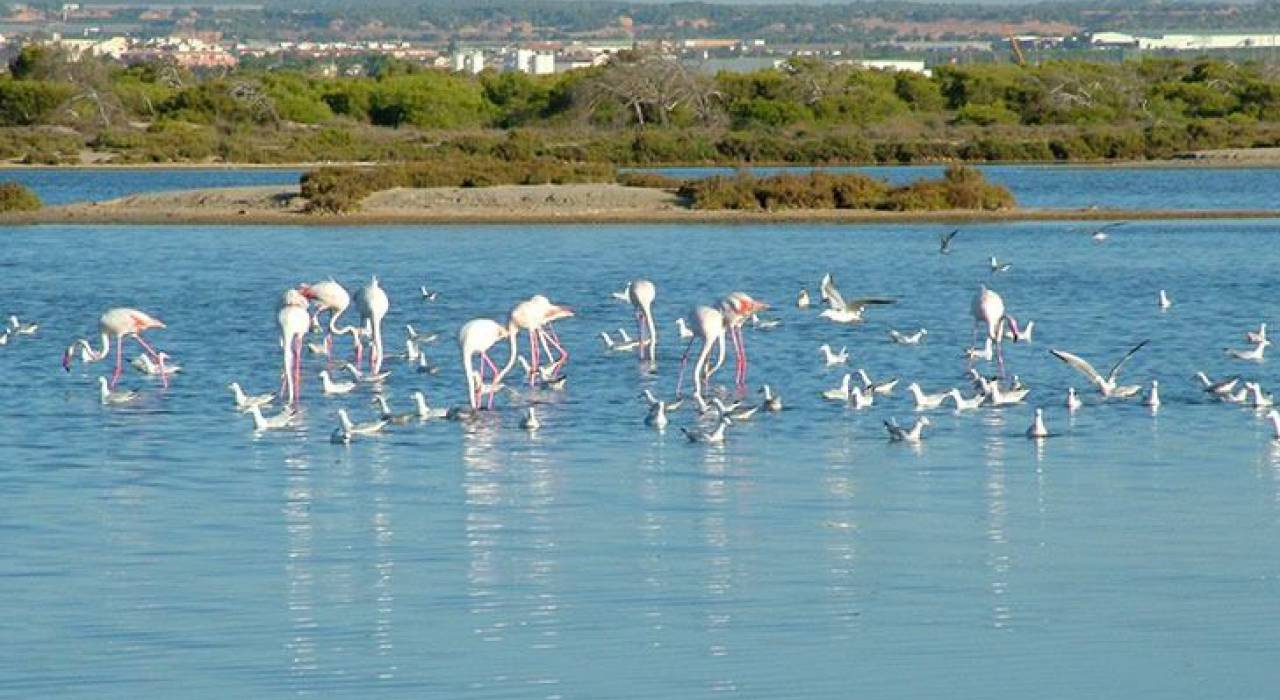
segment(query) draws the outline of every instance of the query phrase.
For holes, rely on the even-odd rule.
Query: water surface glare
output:
[[[1275,312],[1277,221],[1132,222],[1097,246],[1071,223],[966,226],[949,256],[937,255],[938,226],[531,226],[300,228],[270,227],[25,227],[4,229],[7,310],[43,323],[38,335],[0,346],[3,441],[0,582],[0,695],[16,697],[438,697],[442,698],[897,697],[1076,698],[1273,697],[1280,616],[1280,449],[1255,411],[1206,402],[1190,375],[1240,373],[1274,386],[1274,363],[1233,363],[1222,351]],[[375,272],[391,296],[388,352],[401,352],[405,322],[443,337],[426,351],[444,369],[430,378],[393,359],[386,396],[401,411],[416,388],[441,405],[465,400],[452,336],[467,318],[504,315],[514,301],[540,291],[577,311],[558,328],[571,354],[568,389],[539,407],[545,427],[533,436],[515,428],[524,399],[506,398],[476,426],[430,422],[343,447],[328,443],[338,406],[369,419],[369,391],[335,399],[318,395],[316,356],[304,357],[303,428],[258,436],[230,407],[230,379],[257,393],[277,386],[276,302],[285,286],[333,275],[354,290]],[[1057,436],[1038,445],[1023,438],[1033,406],[930,415],[934,425],[918,449],[887,443],[881,420],[913,417],[903,391],[860,413],[818,398],[842,373],[819,366],[818,344],[849,345],[853,366],[919,381],[929,392],[962,384],[972,292],[984,281],[999,290],[1020,320],[1036,320],[1035,342],[1007,347],[1009,369],[1029,383]],[[752,389],[766,380],[780,389],[788,409],[731,429],[724,447],[689,446],[677,428],[692,419],[683,409],[664,435],[644,428],[640,389],[672,393],[680,350],[673,318],[738,288],[774,304],[781,328],[747,333]],[[168,390],[131,372],[122,383],[146,394],[136,407],[103,408],[93,385],[106,363],[60,371],[60,351],[110,305],[138,305],[169,324],[149,336],[187,369]],[[658,376],[601,349],[598,332],[633,325],[630,308],[608,296],[638,274],[657,281],[661,344]],[[1105,366],[1143,337],[1152,341],[1123,372],[1135,383],[1160,378],[1165,406],[1155,415],[1136,403],[1099,405],[1080,377],[1046,353],[1061,346]],[[847,295],[895,295],[861,327],[838,327],[794,307],[795,292],[830,269]],[[887,328],[930,330],[919,348],[891,345]],[[1072,419],[1062,407],[1066,387],[1076,385],[1089,403]],[[1015,263],[1010,272],[991,277],[988,255]],[[1175,300],[1167,314],[1156,310],[1160,287]],[[420,300],[420,284],[441,290],[437,303]]]

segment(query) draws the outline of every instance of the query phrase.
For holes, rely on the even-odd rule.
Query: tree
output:
[[[668,126],[679,113],[687,112],[695,122],[710,123],[723,113],[718,109],[718,95],[711,80],[689,69],[676,58],[652,53],[625,52],[613,58],[605,69],[580,85],[577,102],[587,114],[592,114],[606,102],[622,107],[620,114],[641,127],[651,123]]]

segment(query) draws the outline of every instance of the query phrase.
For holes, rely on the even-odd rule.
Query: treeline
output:
[[[455,154],[501,158],[530,157],[636,165],[670,163],[885,163],[1166,158],[1191,149],[1280,145],[1280,76],[1269,66],[1206,60],[1151,59],[1114,64],[1056,62],[1025,68],[1012,65],[941,65],[929,76],[796,59],[776,69],[707,76],[662,55],[628,54],[598,68],[538,77],[517,73],[451,74],[384,59],[368,77],[327,77],[296,71],[244,71],[200,76],[163,62],[121,67],[89,59],[76,61],[43,49],[26,47],[0,84],[0,157],[35,162],[66,162],[88,148],[120,162],[218,161],[263,162],[422,160]]]

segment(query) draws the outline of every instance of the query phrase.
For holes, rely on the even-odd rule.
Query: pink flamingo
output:
[[[283,353],[283,368],[280,395],[293,405],[299,400],[301,376],[301,350],[304,338],[310,327],[311,319],[308,309],[309,303],[302,293],[294,289],[290,289],[285,292],[276,318],[280,329],[280,343]]]
[[[488,408],[492,408],[497,386],[505,374],[513,366],[517,351],[516,342],[518,330],[513,326],[505,326],[490,319],[475,319],[464,324],[459,330],[458,343],[464,371],[467,381],[470,408],[474,410],[479,408],[482,394],[487,386],[489,390]],[[503,369],[499,370],[488,354],[488,350],[503,339],[509,339],[511,358]],[[495,374],[489,385],[484,382],[484,372],[486,366]],[[478,355],[480,359],[478,371],[473,368],[472,358]]]
[[[720,310],[706,306],[699,306],[693,310],[689,318],[694,334],[687,345],[682,356],[680,372],[676,392],[678,397],[682,389],[684,372],[689,353],[695,340],[702,340],[702,345],[693,372],[695,389],[694,395],[700,406],[704,405],[703,395],[703,383],[723,364],[725,353],[724,339],[726,327],[725,318]],[[713,345],[719,346],[719,358],[715,366],[711,368],[705,367]]]
[[[549,299],[542,295],[535,295],[529,299],[519,303],[511,310],[509,326],[517,336],[520,330],[528,331],[531,350],[531,357],[529,379],[530,386],[534,384],[538,375],[539,359],[539,345],[545,350],[549,360],[553,357],[552,346],[561,355],[551,363],[553,376],[567,362],[569,355],[560,343],[551,324],[557,320],[574,316],[574,312],[568,307],[551,303]],[[505,372],[509,370],[515,358],[514,353]],[[518,348],[518,339],[515,344]]]
[[[79,339],[68,346],[63,355],[62,362],[63,369],[69,372],[76,348],[82,348],[81,359],[86,362],[95,362],[106,358],[110,353],[110,338],[115,337],[117,352],[117,359],[115,369],[110,384],[111,390],[115,388],[123,369],[123,343],[125,338],[133,338],[139,343],[152,360],[158,364],[163,385],[168,386],[167,374],[164,370],[164,355],[158,353],[141,336],[142,332],[151,329],[166,329],[165,324],[147,313],[137,309],[125,307],[110,308],[100,316],[98,324],[100,336],[100,348],[96,349],[92,348],[86,339]]]
[[[333,338],[340,335],[352,335],[357,368],[363,361],[363,345],[360,339],[360,329],[349,324],[339,327],[337,324],[338,320],[351,304],[351,297],[347,290],[335,280],[330,279],[312,284],[301,284],[298,291],[307,299],[315,303],[316,308],[311,321],[316,324],[321,313],[329,312],[325,342],[326,351],[331,359]]]
[[[985,324],[988,338],[995,344],[998,366],[1001,377],[1005,373],[1003,360],[1002,345],[1005,322],[1009,324],[1011,330],[1016,337],[1019,331],[1016,319],[1007,314],[1005,304],[1001,295],[981,284],[979,290],[972,301],[971,312],[974,319],[973,338],[975,346],[979,326]]]
[[[638,279],[631,282],[628,286],[628,296],[631,304],[635,307],[638,329],[638,336],[640,340],[639,353],[640,359],[656,360],[656,353],[657,337],[655,324],[652,314],[652,305],[656,297],[656,288],[653,282],[646,279]]]
[[[381,370],[383,358],[383,345],[381,328],[382,322],[390,307],[390,302],[384,290],[380,286],[375,275],[368,284],[357,292],[355,301],[363,322],[368,322],[371,326],[371,336],[370,369],[372,374],[378,374]]]
[[[734,343],[736,364],[735,383],[738,388],[745,387],[748,363],[742,331],[743,325],[752,317],[769,308],[767,303],[756,301],[744,292],[732,292],[721,301],[719,306],[730,335]]]

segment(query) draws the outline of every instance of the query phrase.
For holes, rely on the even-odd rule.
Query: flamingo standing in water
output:
[[[368,284],[357,292],[355,299],[363,323],[371,325],[370,369],[372,374],[380,374],[383,358],[383,346],[381,330],[382,321],[390,307],[389,300],[384,290],[380,286],[375,275]]]
[[[738,388],[745,388],[748,363],[742,331],[743,325],[759,313],[770,308],[767,303],[756,301],[744,292],[732,292],[721,301],[719,307],[735,349],[735,383]]]
[[[508,339],[510,343],[511,358],[515,357],[517,352],[516,341],[517,327],[503,325],[490,319],[476,319],[463,324],[458,335],[458,343],[464,371],[467,380],[469,404],[473,411],[479,408],[482,394],[487,386],[489,390],[488,408],[492,408],[493,401],[497,386],[505,374],[514,363],[513,358],[503,370],[499,370],[488,354],[488,350],[501,340]],[[487,385],[484,380],[484,370],[486,366],[494,373],[493,380]],[[472,358],[479,355],[480,363],[478,370],[473,368]]]
[[[283,354],[282,382],[279,394],[289,404],[296,404],[299,400],[301,376],[301,351],[305,336],[309,330],[311,323],[311,317],[308,309],[309,303],[302,293],[294,289],[289,289],[284,294],[277,316],[277,320],[280,330],[280,343]]]
[[[168,373],[164,371],[164,358],[149,344],[142,338],[141,333],[150,329],[165,329],[165,324],[147,313],[137,309],[125,307],[110,308],[100,316],[98,324],[100,336],[100,348],[94,349],[86,339],[79,339],[71,344],[64,352],[62,362],[64,370],[69,371],[77,348],[81,349],[81,359],[86,362],[95,362],[106,358],[110,353],[110,341],[113,336],[116,342],[117,354],[116,366],[109,385],[110,389],[114,390],[123,370],[123,343],[125,338],[133,338],[142,346],[144,350],[159,367],[163,385],[168,386]]]
[[[529,335],[531,359],[529,373],[529,382],[532,387],[538,377],[539,355],[540,346],[546,353],[550,361],[553,356],[552,348],[559,352],[559,358],[551,361],[551,370],[553,377],[567,361],[569,356],[567,352],[559,342],[551,323],[557,320],[574,316],[573,311],[567,307],[551,303],[549,299],[542,295],[536,295],[518,304],[511,310],[509,328],[513,335],[513,347],[518,345],[518,334],[520,330],[527,330]],[[513,365],[518,353],[514,351],[504,371],[504,375]]]
[[[333,337],[341,335],[352,335],[357,367],[362,363],[363,345],[360,339],[361,329],[349,324],[340,328],[337,324],[338,320],[350,305],[351,301],[350,295],[344,287],[333,279],[317,282],[318,283],[300,285],[299,292],[307,299],[316,303],[316,309],[312,318],[313,322],[317,322],[320,314],[326,312],[330,313],[324,342],[326,354],[332,357],[332,349]]]
[[[703,382],[723,364],[725,352],[724,339],[726,327],[724,315],[720,310],[706,306],[699,306],[693,310],[689,319],[695,333],[683,353],[676,394],[680,396],[685,368],[690,350],[694,341],[701,339],[702,345],[693,370],[694,382],[694,396],[700,407],[705,406],[703,395]],[[719,345],[719,357],[714,367],[708,370],[706,364],[713,345]]]
[[[972,301],[971,310],[974,320],[974,343],[975,347],[978,327],[985,324],[987,332],[987,339],[995,344],[997,361],[1001,376],[1005,374],[1002,349],[1002,342],[1006,322],[1015,337],[1020,333],[1016,320],[1006,313],[1005,303],[999,294],[982,285]]]
[[[652,305],[656,297],[656,288],[653,282],[646,279],[638,279],[631,282],[628,287],[628,295],[630,302],[636,310],[637,324],[639,329],[638,336],[640,340],[639,353],[642,360],[647,358],[652,362],[656,360],[656,349],[657,339],[656,328],[652,313]]]

